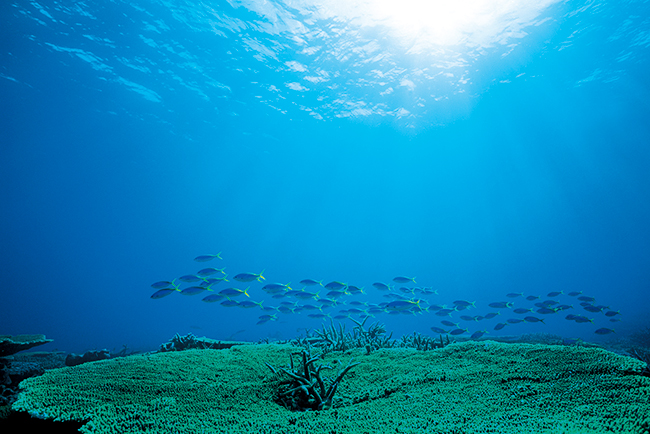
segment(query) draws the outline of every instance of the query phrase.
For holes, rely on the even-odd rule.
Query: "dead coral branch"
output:
[[[290,357],[290,367],[277,369],[267,363],[265,364],[275,373],[282,372],[290,378],[281,382],[277,397],[279,402],[290,410],[304,411],[309,409],[316,410],[324,410],[332,406],[334,396],[342,379],[350,369],[359,364],[350,360],[334,379],[321,377],[321,371],[328,369],[334,369],[330,366],[322,363],[315,367],[315,362],[320,359],[322,355],[311,356],[308,350],[304,350],[299,353],[293,353]],[[293,355],[301,355],[301,361],[300,366],[294,367]]]

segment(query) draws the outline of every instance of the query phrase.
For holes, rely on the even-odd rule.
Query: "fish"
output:
[[[546,295],[549,297],[555,297],[564,293],[561,291],[552,291],[554,292],[550,292]]]
[[[194,261],[199,262],[206,262],[211,260],[215,258],[222,259],[221,255],[220,257],[221,252],[220,252],[215,255],[201,255],[194,258]]]
[[[266,279],[263,277],[264,269],[262,272],[258,274],[254,273],[241,273],[236,275],[233,279],[240,282],[246,282],[261,281]]]
[[[541,322],[545,324],[543,319],[538,318],[533,316],[528,316],[523,319],[527,322],[533,323],[540,322]]]
[[[175,289],[169,288],[164,288],[157,291],[153,294],[152,294],[150,298],[155,299],[159,299],[167,296],[176,291]]]
[[[583,307],[584,309],[585,310],[592,313],[598,313],[602,311],[602,308],[591,305],[588,305]]]
[[[612,329],[606,328],[598,328],[594,333],[601,335],[606,335],[611,333],[615,333],[616,332]]]
[[[523,291],[522,293],[510,293],[506,294],[506,297],[513,298],[519,297],[524,295]]]
[[[506,320],[508,324],[515,324],[519,323],[524,322],[524,320],[516,318],[511,318]]]
[[[347,284],[337,281],[332,281],[325,285],[325,289],[332,290],[336,290],[338,291],[343,290],[347,288]]]
[[[582,291],[573,291],[569,293],[568,294],[568,295],[574,297],[579,295],[582,294]]]
[[[391,287],[381,282],[376,282],[372,284],[372,286],[379,290],[391,290]]]
[[[202,301],[209,303],[211,303],[219,301],[223,299],[224,297],[223,295],[219,294],[210,294],[202,299]]]
[[[223,281],[227,282],[229,281],[225,278],[206,278],[198,285],[200,286],[209,287],[215,284],[217,284]]]
[[[402,276],[398,276],[393,278],[393,281],[397,283],[407,283],[411,282],[412,283],[416,283],[414,277],[412,278]]]
[[[491,319],[497,316],[498,315],[500,315],[500,312],[493,312],[486,314],[484,317],[484,319]]]
[[[477,339],[481,337],[485,334],[488,333],[485,329],[484,331],[477,331],[473,333],[470,337],[472,339]]]
[[[251,308],[258,307],[262,308],[262,305],[263,301],[257,302],[245,300],[240,302],[239,301],[238,307],[245,308]]]
[[[243,294],[247,296],[247,297],[251,297],[250,296],[247,292],[248,288],[244,289],[246,290],[242,290],[235,288],[227,288],[220,291],[218,293],[229,298],[239,296]]]
[[[319,298],[318,293],[312,293],[304,291],[292,291],[290,295],[289,293],[286,294],[292,296],[301,300],[305,300],[313,298],[315,299]]]
[[[542,307],[542,308],[537,309],[536,312],[540,314],[551,314],[556,313],[556,310],[551,308]]]
[[[184,295],[196,295],[203,292],[204,291],[208,289],[206,287],[196,286],[190,286],[192,287],[188,287],[181,290],[180,293]]]
[[[201,281],[202,279],[201,277],[194,275],[184,275],[180,277],[177,279],[187,283],[191,283]]]
[[[532,309],[528,308],[530,309],[520,308],[518,308],[513,310],[513,312],[517,314],[524,314],[532,311]]]
[[[405,293],[414,294],[414,289],[412,288],[404,287],[400,287],[399,289],[400,291]]]
[[[450,321],[444,320],[440,322],[442,323],[442,324],[450,327],[454,327],[458,328],[460,326],[456,323],[454,323]]]
[[[442,310],[438,310],[435,314],[437,316],[450,316],[451,314],[451,313],[455,312],[455,309],[440,309]]]
[[[174,286],[173,282],[167,281],[161,281],[151,284],[151,286],[152,288],[157,289],[163,289],[167,288],[172,287]]]
[[[560,311],[564,310],[571,309],[574,307],[570,305],[558,305],[555,309],[557,310],[555,311]]]
[[[225,307],[234,307],[239,305],[239,301],[238,303],[237,301],[228,299],[229,300],[225,300],[222,302],[220,304]]]
[[[577,315],[576,315],[574,319],[575,322],[580,323],[586,323],[588,322],[593,323],[593,320],[583,316]]]
[[[301,280],[299,283],[305,286],[314,286],[319,285],[317,286],[322,286],[322,279],[321,281],[317,281],[312,279],[303,279],[305,280]]]
[[[282,291],[291,290],[289,284],[274,283],[270,283],[263,286],[262,289],[266,292],[271,294],[276,293]]]
[[[344,291],[332,290],[330,291],[328,291],[326,295],[331,298],[339,298],[343,296],[348,294],[348,293]]]
[[[259,320],[262,321],[276,321],[277,319],[277,318],[275,314],[266,314],[258,317]]]
[[[365,294],[363,287],[360,288],[356,286],[350,285],[348,285],[347,290],[349,292],[352,294],[359,294],[357,293]]]
[[[500,330],[504,328],[507,324],[508,323],[499,323],[495,325],[494,330]]]
[[[594,297],[586,296],[581,296],[577,298],[579,299],[578,300],[586,302],[594,302],[595,300],[595,298]]]
[[[218,269],[216,268],[204,268],[206,269],[199,270],[196,274],[201,277],[205,277],[214,274],[218,273],[225,274],[224,270],[225,268]]]
[[[453,304],[458,307],[464,307],[475,306],[475,302],[471,302],[464,300],[456,300],[452,302],[454,303]]]
[[[449,332],[449,334],[456,336],[457,335],[463,334],[469,331],[468,329],[463,329],[457,328],[459,329],[455,329]]]
[[[431,330],[435,333],[441,334],[445,334],[449,333],[449,332],[441,328],[437,327],[433,326],[435,327],[430,327]]]
[[[620,311],[609,311],[605,313],[605,316],[609,317],[613,317],[620,314]]]
[[[511,308],[513,305],[513,303],[507,302],[493,302],[488,305],[488,306],[494,308]]]
[[[525,300],[532,301],[539,299],[541,297],[532,295],[531,296],[527,296]]]
[[[419,306],[419,301],[413,301],[398,300],[390,302],[386,306],[386,310],[393,311],[402,311],[411,309],[415,306]],[[367,312],[372,313],[370,310]]]
[[[460,316],[460,319],[466,321],[477,321],[476,317],[472,316],[462,315],[464,316]]]
[[[317,299],[316,302],[324,306],[329,307],[334,306],[338,304],[337,300],[330,299],[324,298],[319,298],[321,299]]]

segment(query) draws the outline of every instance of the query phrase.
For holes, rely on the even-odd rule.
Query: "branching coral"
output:
[[[332,367],[321,363],[316,367],[314,363],[321,358],[321,355],[311,356],[309,350],[303,350],[299,353],[293,353],[290,357],[290,367],[277,369],[267,363],[265,364],[276,374],[281,372],[290,377],[281,382],[277,397],[279,402],[289,409],[302,411],[307,410],[324,410],[332,406],[334,396],[341,381],[348,371],[358,364],[350,360],[334,379],[321,377],[321,372],[325,369],[333,369]],[[293,355],[301,355],[301,364],[296,368],[294,364]]]

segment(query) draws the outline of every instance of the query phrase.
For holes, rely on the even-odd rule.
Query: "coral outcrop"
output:
[[[4,357],[12,355],[20,351],[22,351],[51,342],[51,339],[46,339],[44,335],[34,334],[36,335],[18,335],[14,336],[8,335],[0,335],[0,357]]]

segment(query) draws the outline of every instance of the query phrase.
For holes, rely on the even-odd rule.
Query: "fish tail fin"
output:
[[[255,304],[257,304],[260,308],[264,307],[262,305],[264,300],[263,300],[259,302],[255,302]]]
[[[247,291],[249,291],[247,290],[251,287],[250,286],[248,287],[243,291],[244,295],[245,295],[250,298],[250,296]]]
[[[266,280],[264,276],[263,275],[264,271],[265,273],[265,269],[263,269],[262,272],[260,272],[257,279],[255,279],[259,281],[263,280]]]
[[[217,257],[219,259],[224,259],[220,256],[222,252],[220,252],[216,254],[215,257]]]

